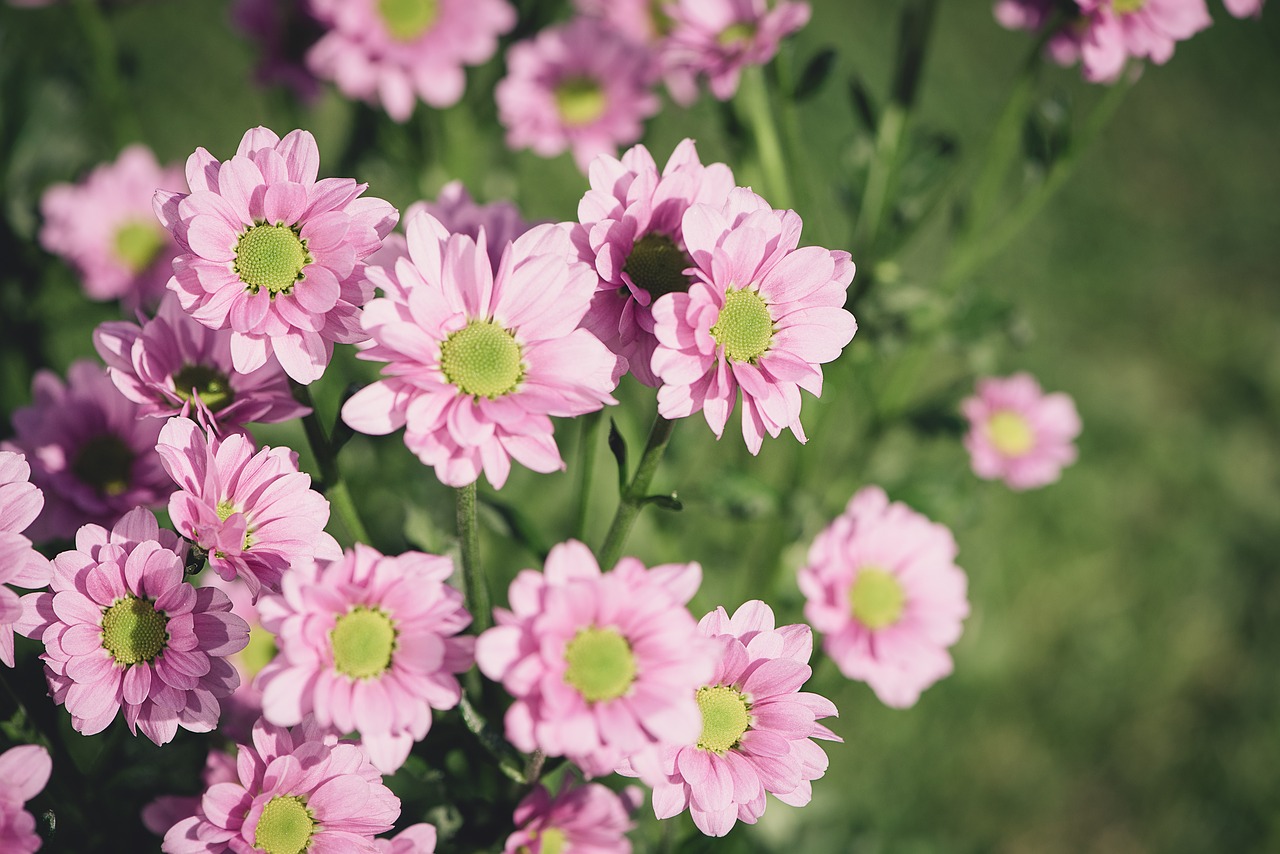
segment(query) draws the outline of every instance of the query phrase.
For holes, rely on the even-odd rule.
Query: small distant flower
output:
[[[517,806],[514,817],[517,830],[508,837],[503,850],[504,854],[579,852],[586,854],[630,854],[632,847],[625,835],[635,827],[629,816],[641,798],[638,787],[631,787],[621,796],[601,784],[591,783],[576,785],[571,777],[566,776],[557,795],[553,796],[539,783]]]
[[[795,211],[773,211],[762,198],[742,188],[734,190],[723,209],[696,203],[685,212],[682,222],[683,239],[694,265],[695,280],[686,293],[667,293],[652,304],[657,346],[650,366],[663,384],[658,393],[659,414],[667,418],[682,418],[700,410],[716,436],[720,437],[741,389],[743,402],[742,431],[749,451],[758,454],[765,432],[776,438],[785,427],[806,442],[800,419],[800,388],[820,396],[823,383],[820,364],[835,360],[857,331],[854,317],[842,307],[855,269],[848,252],[812,247],[797,248],[802,224]]]
[[[19,597],[5,585],[9,584],[28,589],[44,588],[49,582],[53,568],[48,560],[33,548],[31,541],[21,534],[39,515],[44,503],[42,492],[30,482],[30,468],[23,455],[9,451],[0,451],[0,662],[10,667],[15,665],[13,636],[14,628],[22,613]]]
[[[1229,13],[1238,18],[1253,17],[1260,17],[1265,0],[1223,0],[1224,6],[1228,9]]]
[[[86,295],[95,300],[121,299],[129,309],[143,307],[149,310],[165,291],[165,284],[171,273],[171,262],[180,249],[156,221],[150,201],[157,189],[176,189],[185,186],[181,168],[159,166],[151,150],[140,144],[125,148],[115,162],[98,166],[79,184],[56,184],[45,191],[40,204],[45,222],[38,237],[43,248],[66,259],[81,274]]]
[[[41,838],[37,835],[35,818],[24,808],[24,804],[39,794],[49,780],[52,770],[52,762],[46,748],[36,745],[19,745],[0,754],[0,849],[11,854],[30,854],[41,848]]]
[[[857,492],[844,512],[819,534],[809,551],[808,565],[799,571],[799,587],[808,599],[804,613],[814,628],[825,635],[824,649],[846,677],[867,682],[884,704],[902,709],[914,705],[923,689],[951,673],[954,665],[947,650],[960,638],[963,620],[969,612],[966,574],[953,563],[957,549],[950,531],[899,502],[890,502],[882,489],[870,485]]]
[[[1036,380],[1025,372],[1005,378],[990,377],[978,380],[976,395],[962,402],[962,411],[971,424],[964,441],[969,452],[974,473],[983,479],[1002,479],[1011,489],[1022,490],[1045,486],[1058,480],[1062,469],[1075,461],[1077,452],[1073,443],[1081,430],[1081,422],[1072,399],[1062,392],[1045,395]]]
[[[163,795],[156,798],[144,807],[141,813],[142,824],[153,834],[162,837],[175,825],[181,821],[196,816],[201,802],[201,796],[183,796]],[[209,751],[201,777],[205,790],[220,783],[234,783],[238,780],[235,755],[219,749]]]
[[[358,543],[354,550],[327,564],[295,561],[280,594],[261,599],[258,606],[264,628],[276,635],[280,652],[257,676],[266,720],[288,726],[313,713],[318,723],[344,733],[359,730],[362,745],[380,771],[391,774],[403,764],[414,742],[424,739],[431,725],[431,709],[451,709],[460,701],[461,688],[454,674],[465,672],[472,666],[474,639],[456,636],[471,622],[459,592],[445,583],[454,570],[451,558],[411,552],[395,557],[385,555]]]
[[[500,121],[507,130],[507,145],[513,149],[530,148],[541,157],[553,157],[569,149],[583,171],[598,154],[614,154],[618,145],[633,143],[643,134],[643,121],[657,112],[661,103],[654,90],[657,68],[649,51],[594,18],[576,18],[567,24],[543,29],[535,38],[512,45],[507,54],[508,75],[495,88]]]
[[[359,308],[374,294],[364,275],[364,260],[378,249],[399,218],[394,208],[381,199],[359,198],[367,186],[350,179],[328,178],[317,181],[319,153],[312,134],[296,129],[283,139],[261,126],[246,132],[234,157],[221,163],[201,147],[186,161],[190,194],[158,192],[153,200],[157,217],[173,234],[183,253],[175,259],[169,288],[177,294],[184,310],[212,329],[232,329],[231,352],[235,370],[246,374],[264,366],[273,352],[289,376],[305,385],[320,377],[331,357],[334,343],[354,343],[365,338],[359,327]]]
[[[418,98],[437,109],[451,106],[460,100],[466,85],[464,66],[487,63],[497,49],[498,37],[516,24],[516,11],[503,0],[311,0],[312,11],[331,29],[307,54],[307,65],[320,77],[334,80],[343,94],[382,106],[393,119],[402,122],[409,118]]]
[[[230,12],[231,20],[236,29],[257,45],[260,55],[255,74],[260,85],[283,85],[304,101],[311,102],[320,94],[320,83],[304,63],[304,51],[325,32],[310,11],[308,0],[235,0]]]
[[[664,38],[668,36],[674,23],[667,10],[674,0],[574,0],[574,7],[583,15],[600,19],[618,32],[634,41],[652,46],[655,51],[660,52]]]
[[[343,421],[362,433],[384,435],[406,425],[405,444],[449,486],[472,484],[482,472],[496,489],[506,482],[512,458],[536,472],[551,472],[564,466],[554,439],[550,416],[574,417],[615,402],[610,393],[616,384],[617,359],[592,334],[578,327],[597,281],[589,266],[573,258],[567,227],[543,225],[528,231],[508,247],[495,274],[483,245],[464,235],[449,234],[439,221],[422,211],[407,223],[408,256],[393,267],[371,267],[370,278],[386,296],[367,305],[362,318],[372,341],[361,348],[359,359],[387,362],[382,379],[356,393],[342,408]]]
[[[425,823],[419,823],[409,827],[390,839],[374,839],[373,843],[378,854],[434,854],[437,841],[437,832],[435,826]]]
[[[329,502],[311,487],[310,474],[298,471],[297,454],[287,447],[257,449],[245,434],[232,434],[222,439],[205,435],[191,419],[173,418],[166,423],[158,439],[157,450],[170,477],[181,489],[170,498],[169,515],[178,532],[208,552],[208,565],[224,579],[243,578],[255,600],[262,590],[279,591],[281,576],[290,564],[313,557],[336,558],[342,553],[338,543],[323,530],[329,519]]]

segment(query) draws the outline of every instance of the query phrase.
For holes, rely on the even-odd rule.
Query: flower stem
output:
[[[645,502],[650,485],[667,447],[674,429],[675,422],[658,415],[653,423],[644,452],[634,475],[619,498],[619,504],[599,555],[600,566],[607,571],[618,561],[633,526]]]
[[[498,762],[499,768],[505,776],[522,785],[530,781],[526,775],[523,758],[519,752],[502,737],[474,707],[464,692],[460,700],[459,706],[465,726],[475,735],[481,744]]]
[[[320,421],[308,386],[291,381],[294,398],[311,410],[302,418],[303,426],[308,442],[320,470],[320,479],[315,488],[329,499],[331,508],[346,531],[349,542],[370,542],[370,538],[347,486],[341,475],[336,455],[329,437]]]
[[[788,209],[793,207],[793,196],[784,155],[771,105],[771,96],[763,67],[751,65],[742,72],[738,98],[751,128],[754,146],[764,184],[764,194],[775,208]]]
[[[602,420],[602,412],[598,410],[582,416],[581,423],[577,492],[577,502],[573,532],[578,539],[584,539],[590,508],[590,492],[594,473],[599,431]]]
[[[477,501],[477,483],[473,482],[456,490],[457,504],[457,525],[461,556],[464,591],[467,609],[473,616],[473,627],[477,634],[488,628],[492,623],[489,591],[481,565],[479,549],[479,535],[476,511]]]

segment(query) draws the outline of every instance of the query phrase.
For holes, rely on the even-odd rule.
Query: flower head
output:
[[[47,750],[39,745],[21,745],[0,753],[0,849],[11,854],[30,854],[41,848],[41,838],[37,836],[35,818],[24,809],[24,804],[36,796],[48,782],[52,771],[52,762]]]
[[[1253,17],[1260,17],[1265,0],[1223,0],[1225,6],[1230,14],[1238,18]]]
[[[33,548],[31,543],[22,533],[38,516],[44,503],[42,492],[29,481],[30,469],[23,455],[9,451],[0,451],[0,662],[10,667],[14,666],[14,625],[20,618],[22,611],[18,596],[5,585],[10,584],[29,589],[43,588],[48,584],[53,569],[49,561]]]
[[[1073,442],[1081,430],[1081,422],[1072,399],[1062,392],[1045,395],[1036,380],[1030,374],[1021,373],[1005,378],[988,377],[978,380],[976,395],[962,401],[962,411],[971,424],[964,441],[969,452],[974,473],[985,479],[1002,479],[1011,489],[1022,490],[1044,486],[1057,481],[1062,469],[1075,461],[1077,452]]]
[[[638,787],[631,787],[621,796],[599,783],[575,784],[571,777],[566,776],[559,792],[554,797],[539,783],[517,806],[514,817],[517,830],[508,837],[503,850],[504,854],[523,854],[534,851],[550,854],[557,852],[583,852],[587,854],[630,854],[632,847],[625,834],[635,827],[629,816],[641,798]]]

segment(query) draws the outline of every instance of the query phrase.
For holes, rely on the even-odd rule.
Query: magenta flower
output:
[[[962,411],[971,424],[963,444],[969,450],[973,472],[983,479],[1002,479],[1011,489],[1020,490],[1042,487],[1058,480],[1062,469],[1075,461],[1077,452],[1073,443],[1083,427],[1073,401],[1067,394],[1061,392],[1045,395],[1036,380],[1026,372],[1004,378],[989,377],[978,380],[976,395],[962,401]]]
[[[375,854],[380,850],[372,837],[391,829],[400,813],[400,800],[386,787],[360,746],[336,738],[309,718],[290,731],[261,720],[253,728],[252,743],[238,745],[237,781],[213,785],[204,793],[197,814],[174,825],[165,836],[162,850],[168,854],[211,854],[215,852],[313,852],[317,854]]]
[[[263,588],[273,592],[280,590],[280,577],[290,564],[313,557],[336,558],[342,554],[338,543],[323,530],[329,519],[329,502],[311,487],[310,474],[298,471],[297,454],[287,447],[255,449],[251,439],[243,434],[232,434],[222,439],[205,435],[191,419],[171,418],[160,433],[157,448],[166,471],[180,489],[169,500],[169,515],[178,532],[208,552],[208,563],[223,579],[243,578],[256,601]]]
[[[0,450],[0,662],[10,667],[15,665],[13,636],[14,628],[22,613],[19,597],[5,585],[9,584],[28,589],[44,588],[49,582],[53,568],[48,560],[33,548],[31,542],[22,533],[38,516],[44,504],[42,492],[30,482],[30,468],[21,454]]]
[[[382,379],[356,393],[342,408],[343,421],[361,433],[384,435],[406,425],[405,444],[449,486],[472,484],[483,470],[490,483],[499,488],[506,482],[512,458],[536,472],[549,472],[563,468],[549,416],[577,416],[615,402],[610,393],[616,384],[617,360],[593,335],[578,326],[597,282],[589,267],[573,258],[567,227],[542,225],[527,232],[511,244],[494,274],[483,245],[464,235],[450,235],[439,221],[424,212],[407,222],[408,258],[399,260],[393,269],[372,266],[369,276],[386,296],[368,304],[362,319],[373,341],[361,347],[360,359],[387,362]]]
[[[25,803],[35,797],[46,786],[52,771],[52,761],[45,747],[27,744],[11,748],[0,755],[0,850],[14,854],[30,854],[41,848],[41,838],[37,835],[35,818],[24,808]]]
[[[282,140],[273,132],[261,127],[246,132],[234,157],[222,164],[201,147],[186,161],[190,194],[158,192],[153,200],[157,217],[171,231],[184,253],[175,259],[169,284],[185,310],[211,329],[232,329],[231,352],[235,369],[246,374],[264,366],[273,352],[288,375],[304,385],[318,379],[331,357],[334,343],[353,343],[364,338],[359,326],[359,308],[374,294],[364,275],[364,259],[377,250],[398,219],[395,209],[381,199],[359,197],[367,187],[350,179],[328,178],[316,181],[320,155],[310,132],[295,129]]]
[[[855,269],[848,253],[815,247],[797,248],[802,223],[795,211],[775,211],[748,189],[735,189],[722,210],[698,203],[687,210],[682,220],[683,238],[693,262],[695,280],[686,293],[668,293],[652,304],[657,342],[651,367],[663,384],[658,393],[659,413],[666,418],[682,418],[700,410],[716,436],[720,437],[741,388],[743,405],[742,430],[749,451],[758,454],[764,432],[776,438],[784,427],[806,442],[800,419],[800,388],[820,396],[823,376],[819,365],[837,358],[856,332],[856,321],[842,306]]]
[[[901,709],[914,705],[923,689],[951,673],[953,665],[947,650],[960,638],[962,620],[969,614],[966,574],[954,564],[956,545],[950,531],[899,502],[890,503],[883,490],[869,485],[854,495],[844,513],[819,534],[809,550],[808,565],[799,571],[799,587],[807,598],[805,616],[825,636],[824,648],[846,677],[867,682],[884,704]]]
[[[318,724],[346,733],[359,730],[362,744],[375,766],[388,775],[402,766],[414,742],[424,739],[431,725],[431,709],[451,709],[460,701],[461,689],[455,674],[469,670],[473,662],[474,638],[456,636],[472,621],[462,604],[462,594],[445,583],[453,572],[452,559],[412,551],[397,557],[384,556],[372,548],[359,544],[340,559],[326,564],[295,561],[293,570],[284,578],[282,594],[263,598],[258,605],[264,629],[276,634],[280,653],[261,672],[256,682],[263,694],[264,718],[279,725],[292,725],[313,713]]]
[[[638,787],[631,786],[622,796],[596,782],[576,786],[571,776],[565,776],[558,794],[553,797],[540,783],[519,803],[513,816],[517,830],[508,837],[503,850],[504,854],[571,852],[575,854],[630,854],[632,847],[625,834],[635,827],[630,817],[642,797]]]
[[[257,83],[267,86],[279,84],[286,87],[304,102],[313,103],[320,92],[320,83],[306,66],[304,60],[304,49],[321,36],[323,30],[311,12],[309,0],[235,0],[230,10],[230,19],[236,29],[255,44],[260,55],[255,71]]]
[[[164,837],[169,830],[179,822],[197,815],[202,798],[198,795],[192,796],[161,795],[142,807],[141,819],[145,827],[156,836]],[[238,779],[235,756],[219,749],[209,751],[201,777],[205,790],[219,783],[235,783]]]

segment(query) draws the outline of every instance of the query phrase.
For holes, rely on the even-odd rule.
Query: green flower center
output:
[[[550,827],[542,830],[536,837],[540,842],[540,854],[562,854],[566,849],[566,834],[558,828]]]
[[[216,504],[216,512],[220,521],[224,522],[232,515],[238,511],[234,503],[228,499],[224,499]]]
[[[474,321],[467,326],[449,335],[441,344],[440,366],[447,380],[467,395],[494,399],[514,391],[523,376],[522,351],[513,334],[492,321]]]
[[[737,746],[750,724],[749,707],[744,695],[729,686],[704,686],[697,690],[697,703],[702,714],[703,728],[697,743],[698,748],[721,754]]]
[[[1114,11],[1118,14],[1129,14],[1138,11],[1146,5],[1147,0],[1113,0],[1112,5]]]
[[[677,247],[669,236],[652,232],[637,240],[630,253],[623,268],[635,284],[646,290],[654,301],[664,294],[688,291],[690,281],[683,271],[694,265],[688,255]]]
[[[563,680],[579,692],[587,702],[609,701],[624,696],[636,677],[635,657],[627,640],[616,629],[591,626],[581,630],[566,645],[564,654],[567,665]]]
[[[668,0],[651,0],[649,6],[650,17],[654,33],[660,37],[668,36],[674,27],[674,21],[664,8]]]
[[[774,332],[773,321],[766,304],[755,290],[729,290],[725,296],[725,303],[714,326],[710,330],[712,336],[724,349],[726,358],[735,361],[754,362],[768,350]]]
[[[439,0],[378,0],[378,10],[388,34],[394,39],[401,41],[412,41],[427,31],[436,21],[439,11]]]
[[[849,592],[849,598],[854,618],[869,629],[876,630],[892,625],[898,621],[904,609],[905,593],[900,583],[892,573],[875,567],[868,567],[860,570]]]
[[[277,293],[289,293],[296,282],[303,278],[302,269],[312,261],[299,234],[291,227],[283,224],[272,225],[263,223],[254,226],[240,236],[237,244],[234,270],[250,292],[255,294],[265,287],[273,297]]]
[[[239,654],[242,667],[246,672],[249,679],[255,676],[275,657],[277,650],[273,635],[260,626],[255,624],[250,627],[248,644]]]
[[[1034,445],[1034,434],[1026,419],[1018,413],[1008,410],[1001,410],[994,413],[988,421],[986,428],[987,436],[998,452],[1007,457],[1016,457],[1027,453]]]
[[[720,46],[727,48],[733,48],[738,47],[753,39],[756,33],[756,27],[747,22],[737,22],[727,27],[718,35],[717,40]]]
[[[316,823],[301,796],[276,796],[267,803],[258,821],[255,834],[254,847],[268,854],[298,854],[305,850],[314,832]]]
[[[138,220],[127,222],[116,231],[114,238],[114,250],[117,259],[135,275],[149,268],[166,243],[166,234],[154,223]]]
[[[155,610],[152,601],[130,595],[118,600],[104,611],[102,620],[103,646],[118,663],[127,666],[154,659],[165,647],[168,637],[166,631],[168,619],[165,615]]]
[[[70,467],[72,474],[83,483],[108,496],[122,495],[129,488],[135,454],[118,436],[107,434],[94,437],[83,444],[78,451]]]
[[[175,392],[183,401],[191,401],[197,394],[210,411],[218,411],[224,408],[234,400],[235,394],[230,385],[228,375],[212,367],[201,365],[185,365],[174,377]]]
[[[555,88],[555,98],[558,111],[563,122],[569,126],[582,126],[595,121],[602,116],[606,108],[606,96],[598,81],[587,77],[570,77],[560,82]]]
[[[380,609],[358,606],[336,620],[330,635],[333,652],[335,669],[354,679],[379,677],[390,667],[393,653],[396,647],[396,628],[390,617]]]

